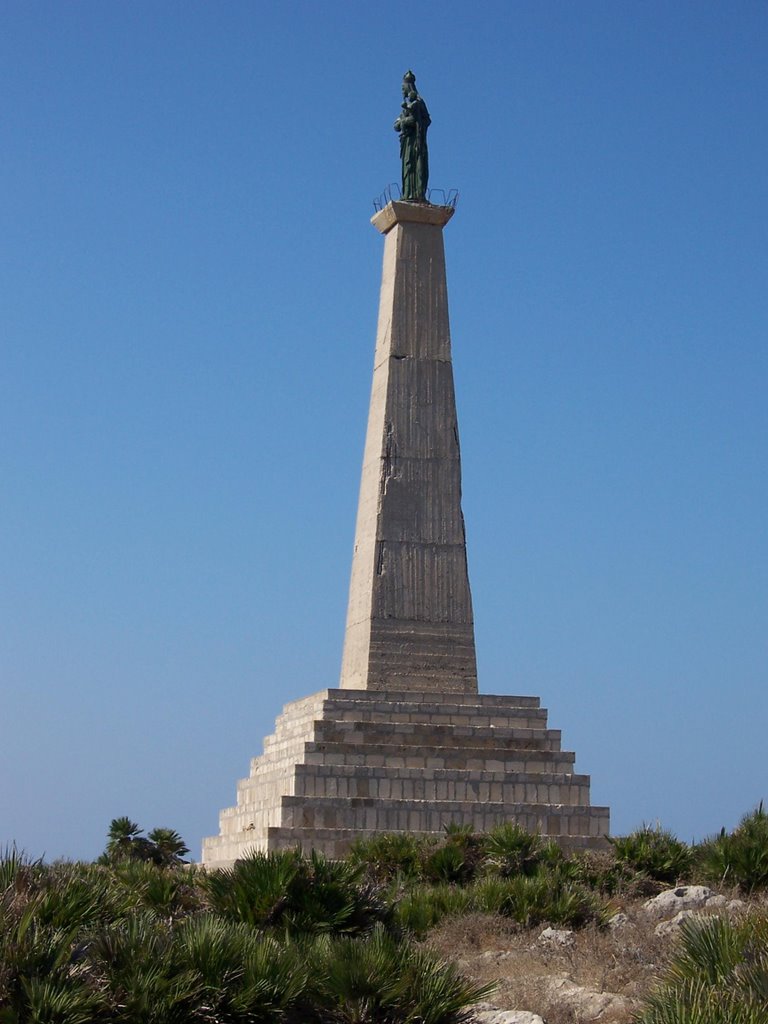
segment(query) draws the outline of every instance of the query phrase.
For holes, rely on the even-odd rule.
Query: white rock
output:
[[[747,905],[745,901],[738,899],[731,899],[726,904],[726,909],[730,912],[740,912],[746,909]]]
[[[555,946],[569,946],[574,944],[574,933],[570,930],[561,930],[548,927],[541,932],[537,940],[543,944]]]
[[[707,908],[722,907],[727,906],[728,901],[726,897],[722,895],[716,894],[711,897],[706,903]]]
[[[680,928],[683,922],[692,918],[697,918],[701,919],[701,915],[692,910],[682,910],[675,915],[672,919],[660,922],[655,929],[655,934],[662,937],[676,933]]]
[[[659,918],[671,918],[682,910],[701,909],[715,894],[705,886],[682,886],[664,892],[650,899],[642,907],[649,915]]]
[[[637,1006],[636,1002],[616,993],[599,992],[578,986],[567,977],[561,976],[550,979],[546,984],[546,990],[549,998],[557,1001],[559,1005],[572,1010],[580,1020],[587,1021],[599,1020],[607,1014],[627,1014]]]
[[[478,1024],[545,1024],[543,1018],[533,1012],[518,1010],[503,1010],[485,1002],[476,1005],[474,1017]]]
[[[608,927],[613,931],[615,931],[623,928],[630,924],[630,919],[627,914],[618,911],[608,922]]]

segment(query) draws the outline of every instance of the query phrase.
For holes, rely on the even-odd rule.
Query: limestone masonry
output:
[[[574,774],[574,754],[560,750],[560,731],[547,728],[547,715],[535,697],[478,695],[473,619],[461,501],[460,451],[454,392],[442,230],[454,210],[425,203],[392,202],[372,219],[386,238],[373,381],[359,502],[340,688],[287,704],[260,757],[253,758],[250,776],[237,784],[237,806],[221,812],[219,836],[203,840],[203,863],[226,867],[250,849],[313,848],[332,857],[344,856],[354,839],[380,830],[441,834],[447,822],[469,824],[482,831],[509,819],[554,838],[569,848],[602,846],[609,829],[609,809],[590,805],[588,776]]]

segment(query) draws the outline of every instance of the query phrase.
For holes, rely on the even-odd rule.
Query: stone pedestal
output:
[[[407,831],[417,834],[440,834],[450,822],[473,825],[480,832],[508,820],[556,839],[567,849],[601,848],[608,830],[608,808],[590,806],[590,777],[574,773],[574,754],[561,750],[560,731],[548,728],[547,715],[536,697],[527,697],[331,689],[288,704],[277,720],[275,733],[264,741],[264,753],[252,761],[250,776],[237,784],[237,805],[220,814],[220,835],[203,841],[203,862],[212,866],[228,866],[250,849],[273,850],[302,846],[335,858],[345,855],[354,839],[380,831]]]
[[[590,806],[589,776],[574,774],[574,754],[560,750],[560,732],[547,727],[547,716],[536,697],[478,695],[473,619],[461,502],[460,454],[453,381],[442,231],[453,209],[397,201],[377,214],[372,222],[386,237],[372,392],[360,494],[340,688],[287,704],[248,777],[237,784],[237,805],[221,812],[220,835],[203,841],[203,863],[225,867],[250,849],[313,848],[333,858],[345,855],[354,839],[382,830],[440,835],[448,823],[469,824],[482,831],[509,820],[557,840],[566,848],[602,847],[610,825],[608,808]]]

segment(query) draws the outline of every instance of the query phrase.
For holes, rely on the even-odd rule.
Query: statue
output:
[[[400,151],[402,167],[402,199],[425,202],[429,174],[428,163],[427,130],[431,122],[426,104],[417,91],[413,72],[409,70],[404,76],[402,86],[403,100],[401,113],[395,122],[394,128],[400,134]]]

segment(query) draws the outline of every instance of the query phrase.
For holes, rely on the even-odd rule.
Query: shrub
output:
[[[748,918],[738,924],[717,917],[685,922],[681,929],[681,948],[671,963],[661,988],[650,996],[644,1010],[636,1019],[643,1024],[768,1024],[768,917],[764,915]]]
[[[556,871],[531,877],[519,876],[508,879],[487,879],[476,885],[472,891],[472,909],[487,913],[496,913],[510,918],[524,927],[531,927],[543,923],[580,927],[591,921],[603,922],[605,907],[595,895],[583,886],[573,882]]]
[[[607,851],[579,851],[563,862],[560,868],[561,872],[572,880],[603,896],[612,896],[647,897],[657,894],[661,886],[645,874],[634,869],[627,861],[619,860],[612,849]]]
[[[454,966],[443,961],[437,955],[406,941],[397,943],[379,927],[369,936],[359,940],[338,939],[316,944],[313,960],[314,974],[323,980],[318,994],[324,1023],[333,1024],[397,1024],[408,1021],[421,1024],[456,1024],[469,1019],[469,1006],[487,994],[492,986],[475,986],[465,981]]]
[[[449,843],[437,848],[426,858],[423,868],[423,875],[426,880],[431,883],[464,884],[471,879],[475,871],[474,865],[467,858],[466,852],[457,844]]]
[[[255,851],[235,863],[232,869],[212,872],[202,878],[202,883],[214,910],[231,920],[241,921],[260,929],[273,929],[291,936],[316,933],[353,934],[367,931],[378,921],[390,921],[393,909],[378,887],[362,880],[363,867],[346,861],[332,862],[314,852],[307,858],[296,850],[266,853]]]
[[[702,844],[697,851],[698,858],[704,877],[715,882],[736,884],[747,893],[768,887],[768,816],[761,803],[754,811],[744,816],[733,833],[727,834],[724,828],[718,836]]]
[[[408,880],[420,877],[422,863],[429,847],[428,840],[408,833],[381,833],[366,839],[358,839],[352,845],[349,857],[351,863],[363,866],[368,874],[375,880],[385,882],[398,878]]]
[[[529,832],[517,824],[506,823],[491,830],[486,836],[486,863],[495,872],[504,878],[522,875],[530,876],[536,873],[542,858],[543,845],[539,835]]]
[[[673,833],[658,826],[654,827],[644,825],[626,837],[614,837],[609,840],[613,847],[618,860],[658,881],[673,884],[685,877],[690,870],[692,862],[692,852],[689,846],[679,840]]]
[[[446,917],[459,915],[467,912],[471,905],[470,890],[446,885],[430,887],[421,886],[408,891],[396,905],[395,918],[400,927],[420,939],[424,937],[428,931]]]

